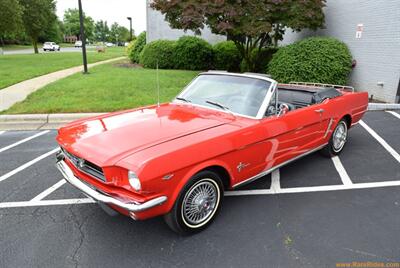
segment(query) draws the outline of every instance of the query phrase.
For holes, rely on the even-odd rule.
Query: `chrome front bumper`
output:
[[[88,196],[92,198],[97,201],[109,204],[115,205],[131,212],[138,212],[146,210],[163,203],[167,200],[167,196],[161,196],[148,201],[143,203],[125,203],[117,199],[99,192],[95,190],[88,186],[75,176],[69,166],[65,162],[65,161],[61,159],[57,162],[56,166],[62,174],[66,180],[68,182],[83,192]]]

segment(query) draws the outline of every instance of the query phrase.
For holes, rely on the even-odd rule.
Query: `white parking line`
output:
[[[381,182],[361,183],[354,183],[350,185],[339,185],[317,186],[303,187],[283,188],[282,187],[278,193],[270,189],[248,190],[229,191],[225,192],[225,196],[235,196],[258,195],[263,195],[280,194],[297,193],[318,192],[331,191],[344,190],[361,189],[374,188],[389,187],[400,186],[400,181],[385,181]]]
[[[400,119],[400,114],[397,113],[393,111],[385,111],[391,114],[399,119]]]
[[[356,183],[349,185],[340,185],[318,186],[304,187],[282,188],[277,192],[277,191],[270,189],[249,190],[245,190],[229,191],[225,192],[225,196],[237,196],[260,195],[287,194],[292,193],[303,193],[316,192],[333,191],[344,190],[361,189],[374,188],[391,187],[400,186],[400,181],[384,181],[382,182],[360,183]],[[0,208],[10,208],[27,207],[46,206],[61,205],[65,205],[86,204],[95,203],[97,202],[90,198],[84,198],[80,199],[72,199],[50,200],[29,201],[9,202],[0,203]]]
[[[274,193],[279,193],[281,189],[280,184],[280,174],[279,169],[277,169],[273,171],[271,175],[271,191],[276,192]]]
[[[361,119],[359,122],[361,126],[363,126],[378,142],[394,157],[400,164],[400,156],[386,141],[382,138],[372,129],[364,122]]]
[[[0,131],[0,135],[6,132],[4,131]]]
[[[337,171],[338,172],[343,184],[345,185],[349,185],[353,184],[353,183],[350,178],[348,174],[340,160],[338,156],[335,156],[331,158],[335,167]]]
[[[52,186],[41,193],[37,195],[37,196],[30,200],[33,201],[39,201],[41,200],[59,188],[67,182],[63,179],[62,179]]]
[[[39,161],[53,154],[59,150],[59,148],[56,148],[52,150],[30,161],[13,170],[9,172],[4,175],[0,176],[0,182],[1,182],[5,180],[19,172],[29,167]]]
[[[34,135],[19,141],[5,147],[1,148],[0,149],[0,153],[17,146],[28,141],[43,135],[49,132],[50,132],[50,130],[47,130],[40,132]]]
[[[71,199],[51,200],[31,201],[11,202],[0,203],[0,208],[8,208],[27,207],[43,206],[62,205],[83,204],[92,203],[96,203],[93,199],[89,198],[85,198],[81,199]]]

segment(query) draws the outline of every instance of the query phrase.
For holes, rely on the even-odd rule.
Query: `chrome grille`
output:
[[[61,148],[61,149],[63,153],[77,169],[95,178],[105,182],[105,178],[102,168],[82,158],[80,158],[70,153],[63,148]]]

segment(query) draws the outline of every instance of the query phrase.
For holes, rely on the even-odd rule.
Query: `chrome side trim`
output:
[[[272,172],[277,169],[290,163],[301,158],[319,150],[326,146],[329,143],[326,143],[313,149],[307,152],[297,156],[292,159],[291,159],[276,166],[262,172],[258,174],[243,181],[233,185],[232,188],[236,188],[238,187],[254,181]]]
[[[351,92],[355,92],[354,87],[350,86],[341,85],[327,84],[320,83],[306,82],[300,82],[292,81],[288,83],[294,85],[306,86],[323,87],[332,87],[336,89],[347,90],[351,90]]]
[[[323,137],[326,138],[329,132],[333,122],[333,118],[331,118],[329,122],[328,126]]]
[[[163,203],[167,200],[167,196],[162,196],[155,198],[143,203],[139,203],[133,202],[129,203],[125,203],[117,199],[105,194],[99,192],[87,185],[75,176],[72,171],[63,159],[57,162],[56,166],[62,174],[67,182],[68,182],[80,190],[88,196],[92,198],[97,201],[109,204],[112,204],[127,210],[131,212],[138,212],[146,210]]]

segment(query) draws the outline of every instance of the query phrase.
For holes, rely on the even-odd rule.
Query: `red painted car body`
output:
[[[321,148],[327,144],[335,126],[341,118],[346,118],[350,127],[358,122],[367,110],[368,96],[366,92],[351,92],[341,91],[341,96],[334,98],[328,98],[319,103],[294,110],[282,115],[274,115],[258,119],[234,115],[226,112],[181,102],[173,102],[103,115],[77,121],[59,129],[57,141],[64,150],[101,168],[104,173],[105,182],[82,171],[68,159],[64,160],[76,177],[98,191],[124,202],[141,204],[159,197],[166,197],[165,201],[154,207],[132,213],[115,205],[110,205],[116,210],[137,219],[144,219],[168,213],[173,206],[181,190],[193,175],[204,169],[212,169],[221,175],[226,189],[231,189],[266,174],[275,168],[301,156]],[[128,181],[127,170],[133,170],[141,180],[141,191],[134,190]],[[293,86],[294,90],[303,90],[307,86]]]

